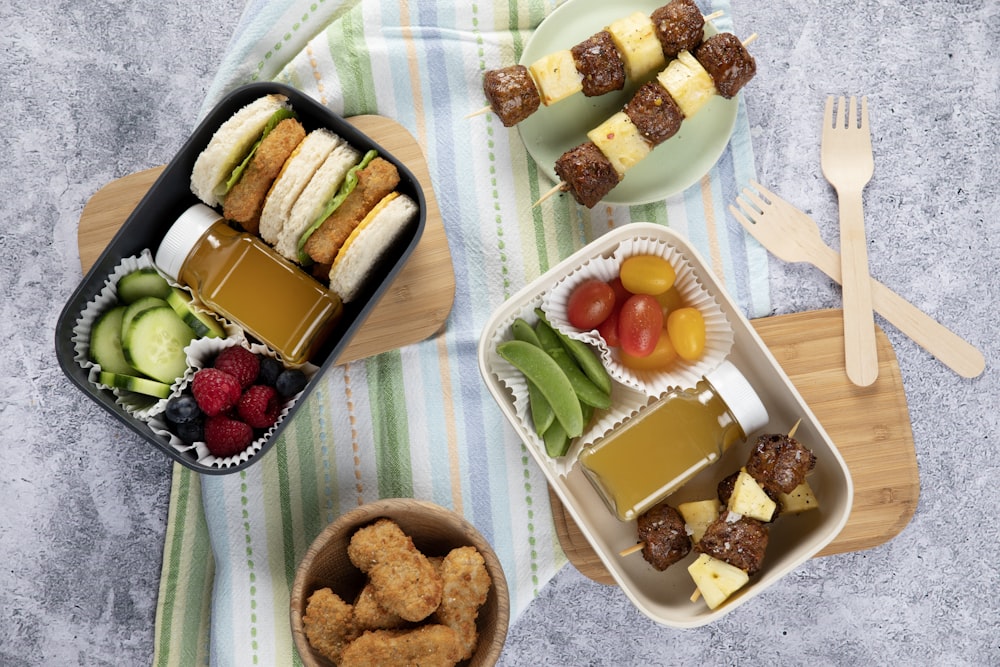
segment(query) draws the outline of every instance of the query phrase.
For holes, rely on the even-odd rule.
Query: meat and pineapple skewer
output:
[[[681,51],[694,49],[702,40],[705,22],[721,16],[721,10],[704,17],[693,0],[673,0],[648,15],[638,12],[617,20],[577,45],[545,55],[528,66],[516,65],[486,71],[482,87],[489,104],[466,117],[472,117],[492,110],[506,127],[514,126],[535,112],[540,105],[549,106],[578,93],[592,97],[623,89],[627,80],[638,81],[661,68]]]
[[[692,548],[700,555],[687,569],[697,585],[692,601],[704,596],[709,607],[713,609],[748,582],[750,577],[761,569],[768,541],[767,523],[776,519],[779,512],[796,513],[817,507],[816,499],[804,478],[815,466],[815,455],[793,438],[798,421],[786,435],[763,435],[758,438],[745,466],[719,483],[718,498],[682,503],[674,508],[662,502],[640,517],[636,524],[640,543],[619,552],[622,557],[641,551],[645,560],[659,571],[684,558]]]
[[[587,141],[567,151],[556,161],[555,170],[561,181],[536,201],[535,206],[559,191],[569,191],[578,203],[591,208],[606,196],[622,179],[628,170],[643,159],[657,146],[671,137],[679,130],[684,119],[691,118],[716,94],[729,100],[756,74],[756,63],[745,47],[757,38],[755,33],[743,42],[730,33],[719,33],[703,41],[693,52],[683,51],[651,81],[641,86],[623,109],[589,132]]]

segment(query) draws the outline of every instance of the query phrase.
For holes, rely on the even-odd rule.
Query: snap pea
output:
[[[569,448],[571,439],[567,436],[565,431],[560,424],[556,420],[543,436],[544,443],[547,454],[552,457],[560,457],[565,455]]]
[[[572,338],[552,326],[542,309],[536,309],[536,313],[542,322],[546,323],[556,336],[559,342],[576,361],[589,379],[606,394],[610,394],[612,386],[612,379],[600,359],[586,343]]]
[[[599,388],[584,374],[572,357],[561,347],[548,351],[548,353],[556,362],[569,379],[572,386],[579,400],[583,403],[596,408],[606,409],[611,406],[610,395]]]
[[[533,381],[527,380],[529,403],[532,420],[537,434],[542,437],[555,421],[555,416],[550,405]],[[534,330],[525,320],[518,318],[514,322],[511,328],[515,340],[520,340],[541,347],[540,343]]]
[[[515,340],[501,342],[497,347],[497,353],[521,372],[529,382],[534,383],[553,411],[556,420],[562,427],[569,438],[578,437],[583,431],[583,415],[580,403],[573,386],[563,371],[553,358],[541,348],[522,340]]]

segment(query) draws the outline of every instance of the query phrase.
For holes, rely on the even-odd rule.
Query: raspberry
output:
[[[226,411],[236,405],[242,393],[239,382],[234,376],[214,368],[205,368],[196,372],[192,380],[191,388],[193,396],[204,414],[211,417]]]
[[[245,348],[238,346],[233,346],[224,349],[217,355],[213,367],[234,376],[240,383],[241,388],[245,388],[251,385],[257,377],[259,369],[259,361],[256,355]]]
[[[277,419],[282,408],[282,400],[274,388],[264,385],[253,385],[245,390],[237,406],[239,416],[253,428],[266,429],[273,425]]]
[[[253,432],[250,426],[244,422],[232,419],[224,415],[217,415],[206,420],[204,428],[205,443],[210,452],[217,457],[227,457],[237,454],[245,449],[253,440]]]

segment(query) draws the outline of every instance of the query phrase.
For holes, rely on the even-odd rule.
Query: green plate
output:
[[[656,147],[644,160],[628,171],[623,180],[602,202],[609,204],[633,205],[659,201],[690,187],[709,171],[723,153],[734,127],[738,109],[738,98],[726,99],[715,95],[693,118],[685,119],[679,131],[672,138]],[[597,97],[586,97],[579,93],[548,107],[542,106],[532,115],[517,126],[524,145],[541,170],[554,184],[559,181],[554,170],[555,161],[566,151],[586,141],[586,133],[620,110],[631,98],[642,82],[628,82],[623,90]],[[637,11],[650,14],[666,0],[638,0],[627,3],[616,3],[605,0],[567,0],[542,22],[526,44],[520,63],[525,66],[554,51],[570,48],[616,20]],[[719,31],[706,22],[705,33],[709,37]]]

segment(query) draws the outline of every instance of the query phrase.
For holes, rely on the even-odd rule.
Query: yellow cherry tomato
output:
[[[664,321],[668,319],[669,313],[679,308],[683,307],[684,303],[682,298],[676,287],[672,287],[661,294],[655,296],[663,311]]]
[[[670,262],[661,257],[653,255],[637,255],[628,258],[623,261],[619,270],[619,276],[624,287],[633,294],[646,294],[655,296],[664,293],[672,287],[676,278],[676,273]]]
[[[623,365],[634,370],[653,371],[665,370],[675,363],[678,357],[666,329],[663,329],[652,352],[648,355],[641,357],[629,355],[623,351],[620,352],[620,358]]]
[[[700,311],[692,307],[683,307],[671,312],[667,319],[667,329],[669,337],[678,355],[689,362],[699,359],[704,352],[706,341],[706,328],[704,319]]]

